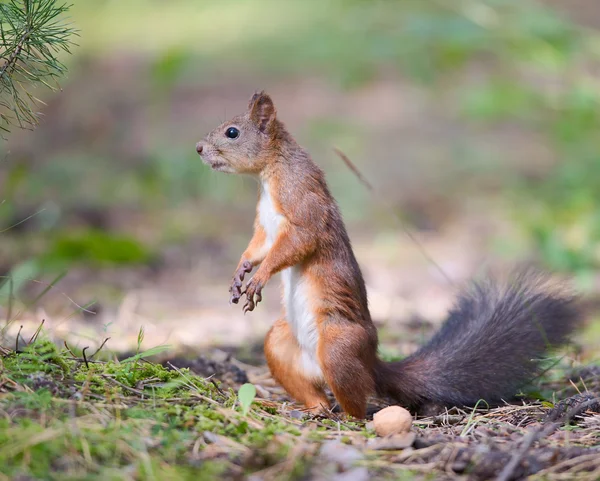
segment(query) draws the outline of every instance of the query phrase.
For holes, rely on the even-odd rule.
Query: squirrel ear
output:
[[[254,94],[250,100],[249,105],[250,118],[258,127],[261,132],[265,132],[275,119],[276,115],[276,111],[272,100],[269,95],[262,91]]]

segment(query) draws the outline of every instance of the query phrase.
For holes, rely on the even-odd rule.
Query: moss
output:
[[[0,463],[5,474],[30,476],[46,479],[122,479],[123,469],[135,469],[136,479],[189,479],[206,474],[207,479],[214,479],[228,468],[222,463],[192,463],[189,457],[190,450],[200,433],[195,429],[182,429],[180,424],[165,424],[162,419],[165,411],[174,407],[167,407],[156,410],[139,406],[119,419],[93,415],[93,410],[86,410],[74,418],[67,416],[62,419],[54,417],[51,409],[46,410],[46,424],[26,418],[0,419]],[[2,399],[4,405],[21,397],[12,394]],[[189,407],[189,412],[198,412],[198,407]]]
[[[20,388],[15,392],[0,394],[0,410],[11,415],[0,419],[0,464],[3,474],[44,479],[121,479],[125,477],[139,479],[221,479],[279,464],[288,457],[302,430],[276,414],[277,410],[255,404],[244,417],[236,406],[237,394],[231,389],[222,392],[211,383],[183,369],[175,371],[143,360],[138,355],[125,361],[85,362],[70,359],[73,353],[61,350],[48,341],[40,340],[21,352],[3,357],[1,376],[11,379],[11,386],[27,385],[30,389]],[[322,442],[326,433],[310,434],[313,442]],[[305,463],[294,463],[293,472],[303,473]],[[212,442],[216,445],[205,456],[204,451]],[[273,414],[264,416],[266,410]]]
[[[288,452],[291,444],[276,443],[280,447],[274,452],[266,448],[274,441],[275,435],[285,433],[285,426],[274,423],[262,430],[251,426],[245,421],[235,422],[206,405],[192,406],[163,406],[154,410],[138,407],[131,412],[126,412],[120,420],[114,419],[103,425],[100,419],[93,423],[85,422],[86,416],[79,417],[74,420],[66,417],[62,420],[54,418],[46,425],[27,419],[0,421],[0,463],[8,475],[15,475],[20,472],[35,477],[46,477],[51,470],[62,474],[50,479],[75,479],[81,475],[81,469],[90,474],[96,475],[134,465],[139,467],[139,479],[156,478],[162,467],[177,463],[178,468],[167,468],[164,474],[170,476],[179,473],[186,476],[208,469],[207,474],[217,476],[225,467],[218,465],[189,466],[189,453],[195,442],[206,431],[224,436],[262,453],[260,457],[254,456],[254,464],[259,457],[262,463],[273,464],[283,459]],[[151,477],[146,455],[156,457],[156,466]]]
[[[11,379],[17,382],[25,382],[30,375],[34,373],[46,373],[61,374],[68,373],[72,364],[68,361],[55,344],[48,340],[42,339],[25,347],[20,352],[12,352],[3,359],[3,372],[9,375]]]
[[[270,406],[265,405],[259,402],[255,402],[255,404],[259,406],[262,410],[269,414],[273,415],[277,415],[278,413],[278,411],[276,407]]]
[[[324,440],[326,436],[326,434],[325,430],[321,429],[313,429],[308,433],[307,438],[309,441],[314,442],[318,442]]]

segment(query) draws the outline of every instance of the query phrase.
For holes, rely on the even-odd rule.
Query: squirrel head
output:
[[[214,170],[229,173],[241,173],[258,175],[273,158],[272,151],[276,144],[275,140],[279,124],[276,119],[276,110],[272,100],[265,92],[261,91],[254,94],[249,102],[248,109],[244,114],[236,116],[221,125],[208,134],[205,139],[197,143],[196,149],[202,160]]]

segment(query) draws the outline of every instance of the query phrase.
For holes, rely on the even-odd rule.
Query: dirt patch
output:
[[[180,357],[176,357],[162,361],[161,364],[166,367],[188,368],[196,375],[206,378],[214,378],[231,386],[238,384],[243,384],[249,381],[248,377],[245,371],[235,364],[227,360],[221,361],[202,356],[198,356],[191,359]]]

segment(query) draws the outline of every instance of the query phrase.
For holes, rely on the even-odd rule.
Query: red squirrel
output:
[[[384,362],[377,355],[378,337],[368,309],[366,287],[338,207],[327,186],[323,172],[297,143],[277,116],[273,101],[265,92],[253,94],[246,112],[222,124],[195,146],[203,161],[216,171],[250,175],[257,179],[260,185],[254,234],[237,267],[230,288],[231,302],[236,303],[245,295],[244,312],[252,311],[262,298],[261,291],[275,273],[282,273],[284,314],[268,331],[264,344],[265,355],[272,375],[292,397],[315,413],[324,412],[330,405],[325,390],[328,386],[342,409],[354,418],[365,418],[369,396],[390,397],[413,411],[434,406],[473,405],[482,400],[496,402],[514,395],[519,387],[538,372],[538,360],[549,347],[564,343],[580,318],[574,297],[535,275],[519,274],[509,284],[475,283],[461,294],[439,332],[414,354],[399,362]],[[242,291],[244,278],[258,265],[257,269]]]

